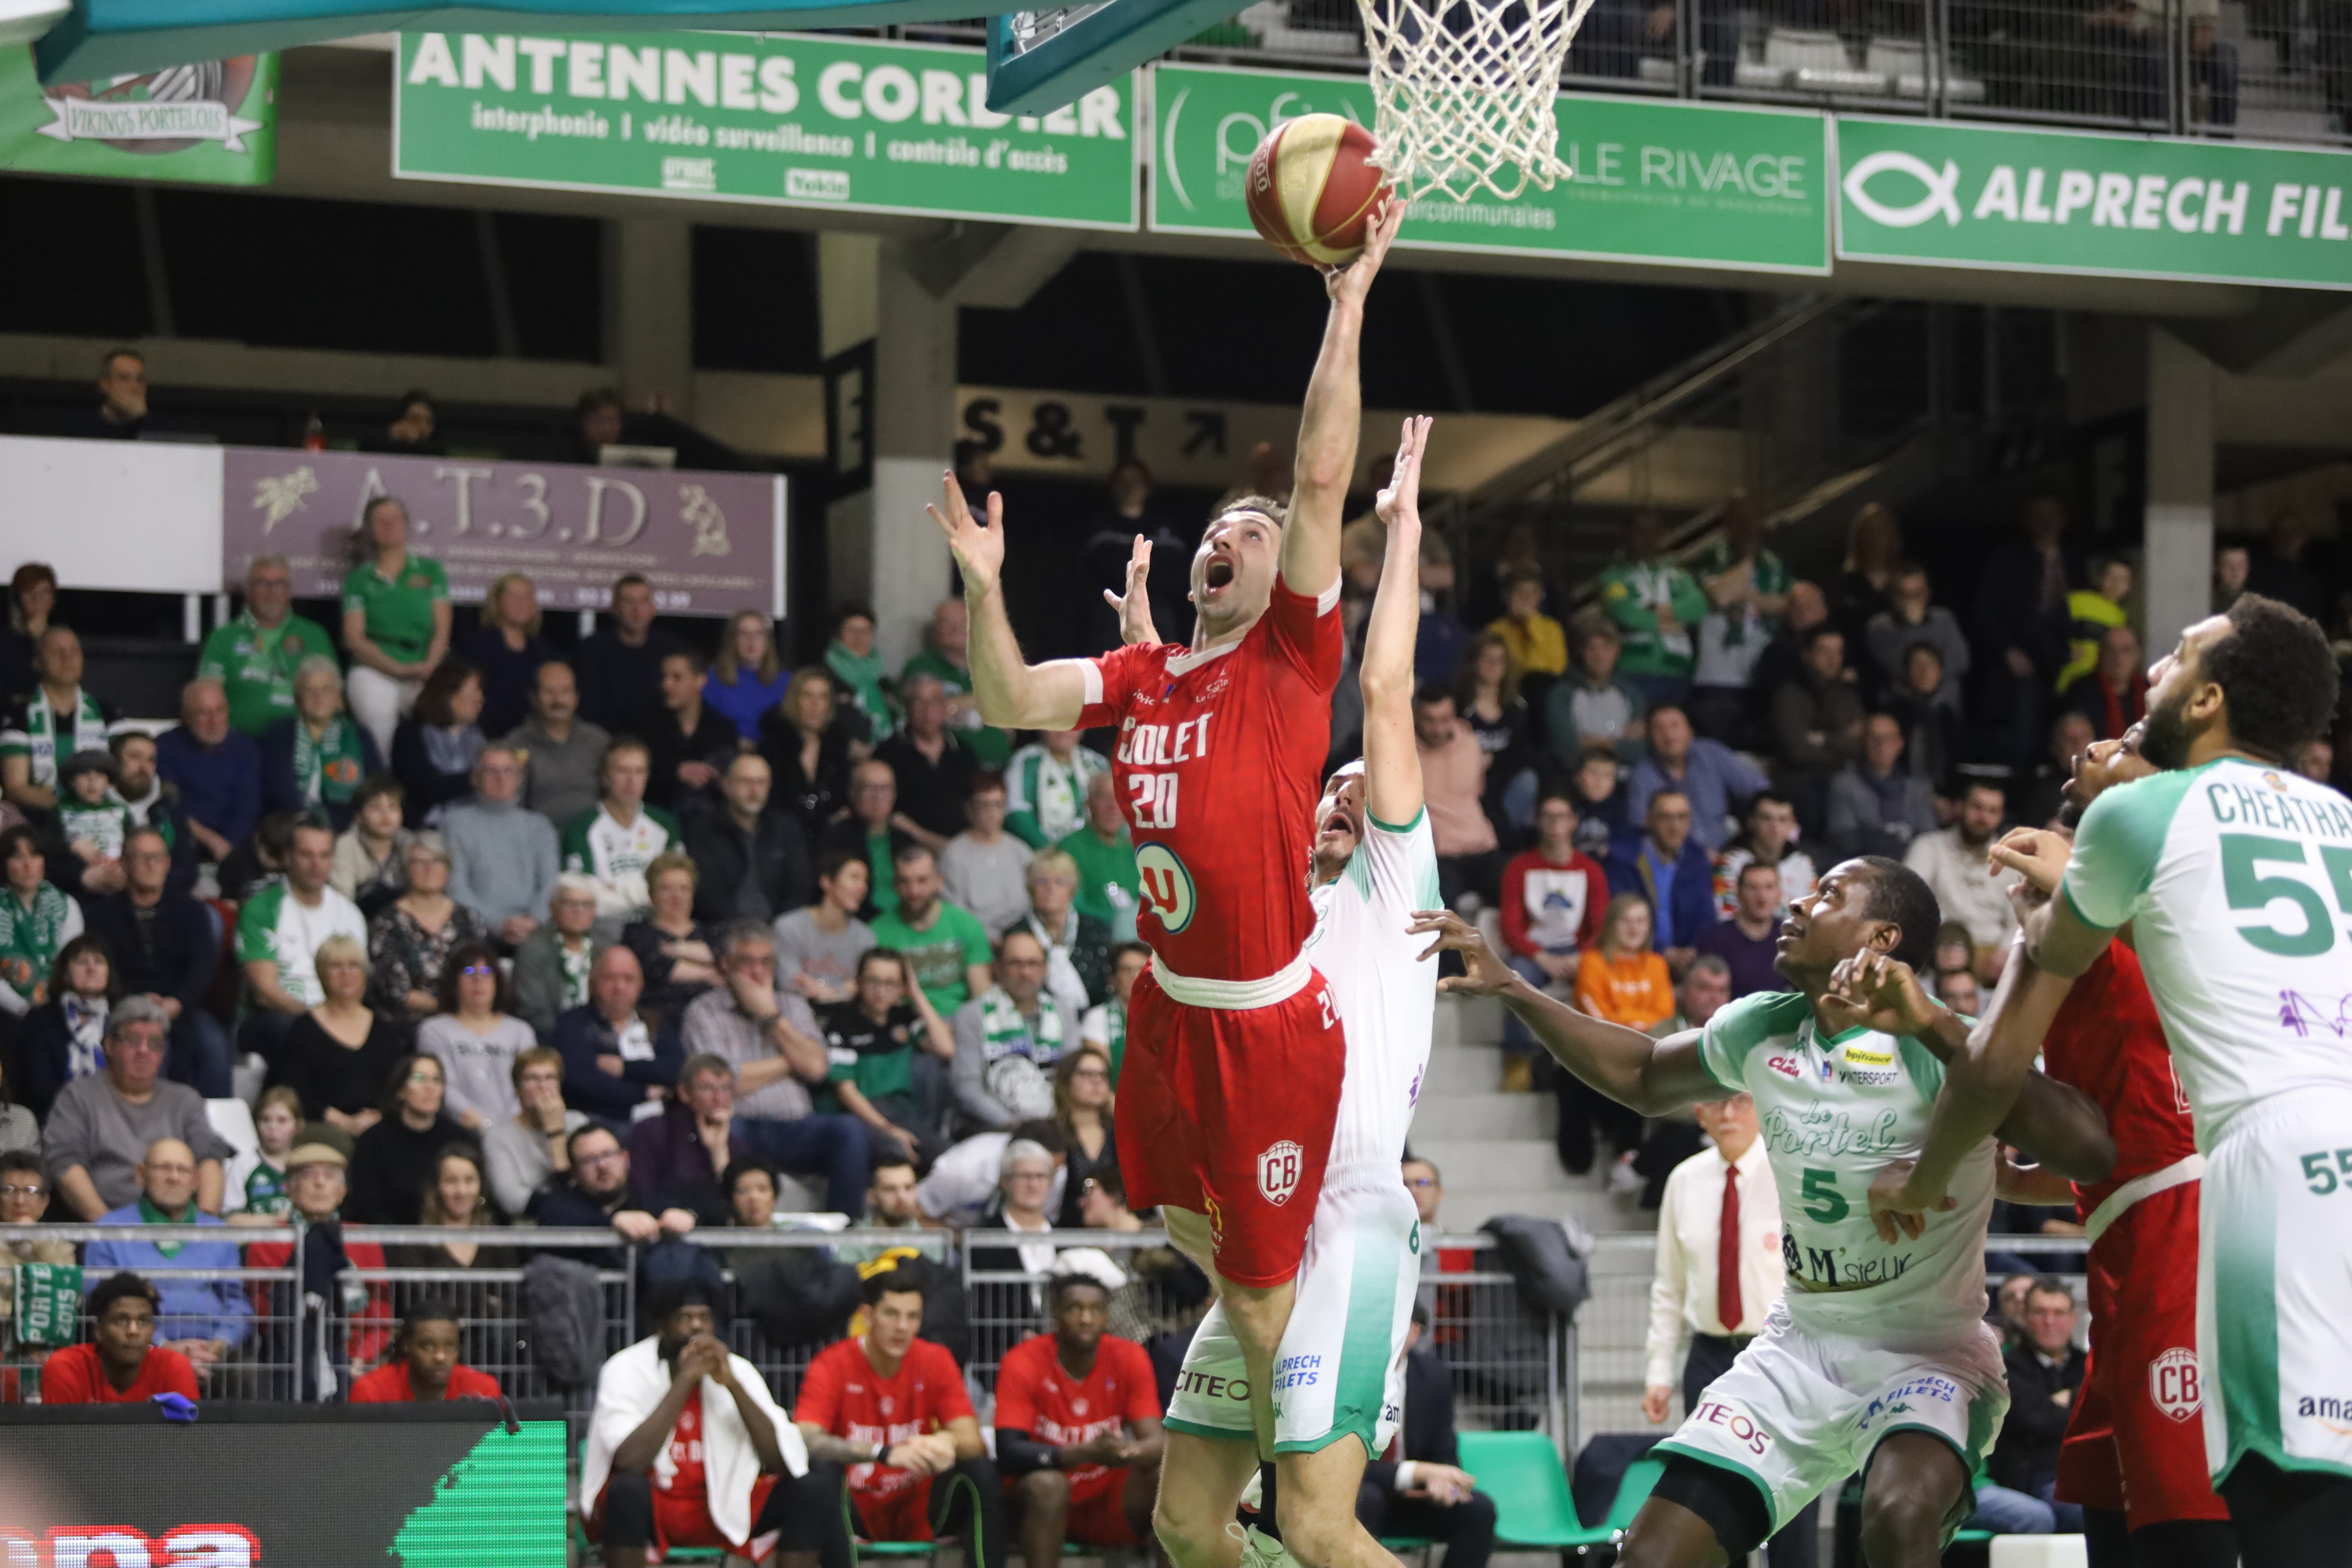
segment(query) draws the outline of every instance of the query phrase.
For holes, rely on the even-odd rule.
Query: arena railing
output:
[[[1568,57],[1562,86],[1577,90],[1824,106],[1853,111],[1991,119],[2270,141],[2346,142],[2352,82],[2352,16],[2339,8],[2262,6],[2245,0],[2221,0],[2217,15],[2199,16],[2200,0],[2129,0],[2099,8],[2052,6],[2043,0],[1875,0],[1827,26],[1795,5],[1674,0],[1672,26],[1653,37],[1650,5],[1594,7]],[[1365,55],[1355,0],[1260,0],[1170,54],[1179,60],[1361,72]],[[985,41],[979,23],[866,29],[895,37],[972,44]]]
[[[1526,1307],[1489,1235],[1423,1235],[1419,1297],[1432,1313],[1428,1339],[1449,1364],[1462,1428],[1542,1431],[1568,1459],[1593,1432],[1652,1430],[1640,1413],[1655,1233],[1600,1234],[1586,1258],[1591,1295],[1572,1319]],[[209,1398],[332,1400],[387,1352],[398,1315],[428,1295],[453,1302],[465,1321],[461,1352],[467,1363],[497,1377],[509,1396],[560,1400],[578,1437],[584,1436],[594,1385],[559,1386],[533,1357],[521,1267],[354,1267],[343,1279],[364,1293],[356,1313],[340,1298],[301,1294],[304,1237],[293,1228],[236,1227],[203,1233],[203,1241],[293,1243],[284,1268],[141,1268],[156,1281],[236,1282],[256,1307],[251,1332],[203,1381]],[[953,1264],[964,1282],[973,1348],[967,1375],[984,1416],[1003,1352],[1030,1334],[1047,1331],[1044,1270],[976,1266],[974,1257],[1028,1246],[1100,1248],[1132,1275],[1136,1255],[1169,1246],[1165,1231],[742,1231],[700,1230],[694,1239],[719,1257],[730,1285],[743,1253],[873,1252],[906,1245]],[[510,1252],[596,1256],[605,1355],[640,1338],[639,1249],[605,1229],[346,1226],[345,1242],[388,1247],[464,1242]],[[774,1346],[740,1300],[725,1325],[731,1348],[757,1366],[782,1407],[791,1408],[813,1348]],[[186,1226],[77,1225],[0,1228],[0,1240],[88,1242],[97,1240],[188,1241]],[[2056,1274],[2084,1298],[2080,1237],[1991,1237],[1988,1254],[2010,1253]],[[38,1356],[10,1340],[0,1347],[0,1404],[38,1399]],[[176,1338],[167,1320],[158,1339]]]

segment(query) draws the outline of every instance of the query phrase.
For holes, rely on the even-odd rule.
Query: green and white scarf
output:
[[[323,737],[313,739],[308,721],[297,716],[294,725],[294,773],[307,805],[346,805],[365,775],[359,728],[348,716],[340,714],[331,721]]]
[[[1112,1088],[1116,1089],[1122,1067],[1127,1031],[1127,1016],[1125,1005],[1114,996],[1107,1005],[1106,1011],[1108,1037],[1109,1070]]]
[[[589,985],[595,952],[595,944],[593,939],[584,942],[576,952],[568,945],[560,933],[555,942],[564,977],[566,1007],[586,1005],[590,998]]]
[[[851,689],[856,706],[869,716],[871,725],[870,742],[877,743],[894,733],[894,718],[883,684],[885,670],[880,658],[875,655],[859,656],[837,639],[827,647],[824,661],[837,678]]]
[[[72,906],[68,897],[48,881],[42,882],[28,910],[12,890],[0,890],[0,979],[29,1002],[37,986],[46,982],[62,938]]]
[[[988,1093],[1013,1112],[1016,1121],[1044,1118],[1053,1114],[1052,1069],[1063,1053],[1062,1015],[1050,994],[1040,993],[1034,1029],[1002,985],[992,987],[980,1000],[984,1057],[983,1083]]]
[[[16,1341],[23,1346],[61,1349],[79,1342],[79,1318],[82,1298],[82,1271],[79,1266],[65,1264],[24,1263],[13,1266]]]
[[[25,706],[25,746],[29,763],[29,780],[35,784],[52,788],[58,784],[58,763],[79,751],[107,748],[107,721],[95,697],[86,689],[77,689],[74,708],[69,719],[62,718],[50,702],[45,688],[37,688]]]

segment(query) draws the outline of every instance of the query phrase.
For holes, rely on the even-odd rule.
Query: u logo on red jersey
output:
[[[1137,846],[1136,862],[1145,910],[1158,919],[1165,931],[1171,934],[1182,931],[1188,926],[1196,908],[1195,888],[1191,875],[1179,858],[1164,845],[1154,842]]]

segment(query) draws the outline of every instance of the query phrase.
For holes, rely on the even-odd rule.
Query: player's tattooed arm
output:
[[[946,537],[963,579],[970,627],[967,648],[974,691],[984,721],[996,727],[1065,730],[1074,727],[1086,704],[1087,679],[1085,661],[1066,659],[1031,666],[1022,655],[1005,607],[1000,580],[1004,555],[1003,500],[993,490],[987,496],[984,523],[976,520],[951,469],[943,476],[943,503],[925,509]]]
[[[1404,419],[1391,483],[1379,496],[1376,510],[1388,529],[1382,574],[1366,627],[1360,679],[1363,697],[1366,810],[1370,816],[1384,823],[1409,824],[1423,809],[1424,793],[1418,745],[1412,724],[1413,661],[1420,614],[1419,559],[1423,529],[1418,504],[1423,455],[1432,420],[1424,416]]]
[[[1410,932],[1434,938],[1423,959],[1446,950],[1462,955],[1465,974],[1439,979],[1440,992],[1496,996],[1529,1028],[1560,1065],[1598,1091],[1647,1116],[1662,1115],[1702,1100],[1721,1099],[1726,1091],[1706,1069],[1699,1053],[1700,1030],[1690,1030],[1662,1040],[1579,1011],[1537,990],[1503,963],[1486,945],[1477,930],[1448,910],[1418,911]]]
[[[1324,338],[1304,401],[1288,520],[1281,543],[1280,570],[1283,582],[1294,593],[1317,597],[1331,588],[1339,574],[1339,536],[1348,489],[1353,478],[1360,421],[1360,349],[1365,299],[1402,222],[1403,204],[1391,201],[1368,227],[1366,247],[1352,264],[1326,275],[1330,304]]]

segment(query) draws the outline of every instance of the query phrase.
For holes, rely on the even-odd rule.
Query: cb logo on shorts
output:
[[[2157,1357],[2149,1365],[2149,1392],[2152,1402],[2161,1413],[2176,1422],[2185,1422],[2197,1413],[2202,1404],[2200,1371],[2195,1351],[2186,1347],[2173,1347]]]
[[[1145,910],[1155,916],[1170,934],[1181,932],[1189,925],[1195,910],[1195,889],[1191,874],[1173,852],[1162,844],[1152,842],[1140,845],[1136,851],[1136,863]]]
[[[1296,1142],[1285,1140],[1273,1144],[1260,1154],[1257,1163],[1257,1184],[1262,1195],[1272,1205],[1280,1206],[1296,1192],[1303,1177],[1303,1149]]]

